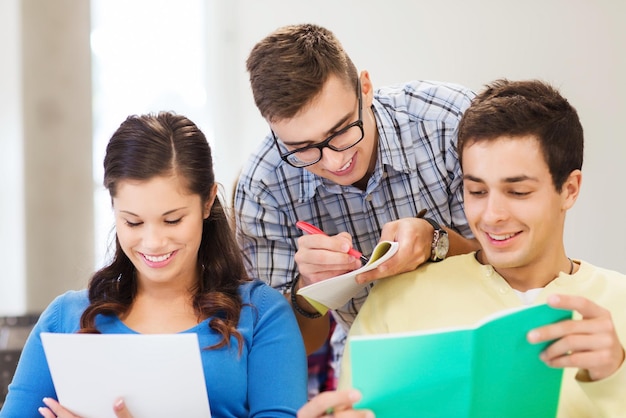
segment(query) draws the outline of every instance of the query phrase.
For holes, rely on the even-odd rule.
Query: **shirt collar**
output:
[[[399,172],[409,173],[416,170],[416,159],[414,156],[415,150],[414,141],[411,134],[402,136],[402,129],[406,130],[409,123],[409,116],[394,109],[384,105],[374,97],[372,108],[376,121],[379,138],[378,144],[379,154],[379,160],[384,166],[388,166]]]

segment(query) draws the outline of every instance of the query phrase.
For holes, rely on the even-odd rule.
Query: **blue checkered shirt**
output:
[[[379,137],[377,163],[365,191],[353,186],[341,186],[311,173],[305,169],[292,167],[281,159],[270,134],[244,165],[236,188],[235,205],[238,241],[246,259],[247,269],[251,276],[264,281],[285,293],[298,273],[294,258],[297,248],[297,238],[304,233],[294,226],[299,219],[317,226],[331,236],[345,230],[352,235],[354,247],[368,256],[379,240],[383,225],[400,218],[415,217],[422,208],[428,209],[428,216],[468,237],[472,235],[463,211],[462,177],[456,146],[458,122],[474,96],[473,92],[459,85],[426,81],[415,81],[382,88],[375,93],[372,108],[376,120]],[[334,312],[338,321],[348,328],[370,292],[367,287],[343,307]]]

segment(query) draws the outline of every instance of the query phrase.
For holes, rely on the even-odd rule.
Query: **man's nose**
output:
[[[508,211],[506,207],[506,199],[497,193],[491,193],[488,198],[484,213],[483,214],[483,219],[492,223],[505,219],[508,215]]]
[[[342,167],[345,164],[343,151],[335,151],[327,147],[322,150],[322,159],[324,163],[325,168],[330,170],[335,171]]]

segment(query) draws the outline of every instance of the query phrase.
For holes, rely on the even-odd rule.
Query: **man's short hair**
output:
[[[338,40],[331,31],[313,24],[302,24],[281,27],[256,44],[247,59],[247,69],[249,73],[251,86],[255,102],[263,117],[271,122],[292,118],[297,114],[319,94],[330,75],[334,75],[345,81],[347,85],[356,87],[358,76],[356,68]]]
[[[534,136],[538,140],[553,180],[556,190],[560,191],[566,179],[573,170],[582,168],[584,142],[583,129],[576,111],[557,89],[547,83],[538,80],[516,81],[501,79],[488,84],[485,90],[480,93],[465,112],[459,125],[458,142],[459,158],[462,164],[463,149],[475,142],[496,139],[503,136],[515,137],[526,136]]]

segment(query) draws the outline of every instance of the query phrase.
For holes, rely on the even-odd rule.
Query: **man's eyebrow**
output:
[[[466,180],[475,182],[479,183],[483,183],[485,182],[481,179],[477,177],[473,176],[469,174],[464,174],[463,176],[463,180]]]
[[[346,115],[341,119],[333,126],[326,132],[326,137],[330,136],[331,135],[337,131],[343,125],[348,121],[353,114],[354,112],[352,111]]]
[[[502,183],[517,183],[525,181],[537,181],[537,178],[525,175],[520,175],[518,176],[506,177],[501,180]],[[475,182],[480,183],[484,183],[484,180],[478,177],[468,174],[462,176],[465,181],[466,180]]]
[[[535,181],[539,180],[537,178],[526,175],[518,175],[520,176],[516,176],[504,178],[502,182],[507,183],[517,183],[525,181]]]
[[[349,120],[353,112],[350,113],[341,118],[336,124],[326,131],[325,137],[322,141],[326,139],[338,130],[343,125]],[[299,146],[305,146],[310,145],[317,142],[313,140],[303,140],[305,141],[289,142],[282,141],[285,145],[298,147]]]

